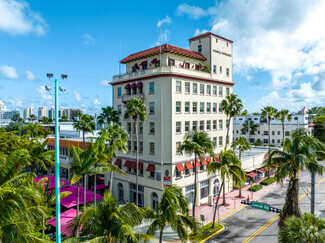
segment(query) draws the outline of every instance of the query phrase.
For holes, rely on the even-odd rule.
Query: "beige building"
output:
[[[123,105],[134,97],[142,99],[147,107],[148,111],[147,121],[139,124],[139,148],[140,152],[139,177],[139,205],[154,207],[161,197],[164,185],[173,184],[179,185],[191,203],[193,199],[194,188],[197,187],[197,205],[211,201],[212,195],[217,193],[220,183],[220,175],[207,175],[206,170],[207,165],[212,159],[208,157],[200,163],[193,165],[194,155],[181,155],[176,152],[186,133],[195,129],[207,132],[215,146],[215,152],[219,153],[225,144],[226,140],[226,130],[228,123],[219,105],[224,97],[231,93],[233,84],[232,77],[232,41],[211,33],[206,33],[189,39],[190,50],[167,44],[133,54],[123,59],[121,63],[126,64],[126,74],[113,76],[113,106],[120,114],[121,124],[129,133],[129,152],[125,154],[120,154],[115,163],[128,174],[124,177],[115,173],[113,183],[113,196],[119,201],[126,201],[135,202],[136,186],[136,146],[133,121],[122,119],[125,109]],[[226,191],[230,191],[233,186],[231,181],[226,181]],[[197,185],[194,185],[194,175],[195,167],[198,171]],[[211,68],[211,72],[203,72],[205,64]]]
[[[43,107],[39,107],[38,110],[38,116],[39,118],[43,117],[47,117],[47,108]]]
[[[24,110],[23,117],[24,119],[28,119],[34,112],[34,108],[32,107],[28,107],[30,108],[25,108]]]

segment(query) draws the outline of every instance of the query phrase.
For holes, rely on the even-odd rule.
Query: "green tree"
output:
[[[28,123],[27,125],[22,127],[20,130],[22,133],[26,133],[27,135],[33,139],[36,138],[41,137],[45,138],[48,134],[47,130],[45,130],[45,128],[38,123]]]
[[[244,139],[244,137],[239,137],[234,140],[231,146],[231,147],[234,151],[238,146],[239,155],[238,157],[241,162],[241,156],[244,151],[252,149],[251,148],[251,144]],[[241,180],[236,180],[237,178],[235,177],[234,179],[236,183],[239,187],[239,197],[241,197],[241,192],[242,182],[243,182],[242,178],[239,178]]]
[[[39,117],[39,122],[45,124],[49,124],[50,123],[50,119],[48,117],[44,116],[40,118]]]
[[[138,206],[138,180],[139,156],[139,152],[138,131],[138,121],[142,122],[146,120],[147,116],[147,110],[146,106],[143,101],[139,98],[138,99],[134,98],[133,97],[130,101],[125,104],[125,108],[126,108],[124,115],[124,120],[130,119],[134,121],[136,140],[136,190],[136,206]]]
[[[188,239],[188,235],[187,228],[188,227],[195,232],[198,224],[193,216],[189,216],[188,202],[182,192],[180,188],[175,185],[171,185],[173,186],[165,188],[161,199],[151,216],[152,222],[148,229],[147,234],[154,236],[156,231],[159,230],[159,243],[163,242],[162,241],[163,233],[165,226],[170,225],[173,231],[177,232],[179,238],[183,243]]]
[[[268,121],[268,154],[270,154],[270,142],[271,124],[272,117],[275,117],[277,113],[277,111],[274,107],[268,106],[264,108],[263,108],[261,112],[261,118],[263,119],[267,119]],[[270,177],[270,169],[268,169],[268,180]]]
[[[313,122],[315,123],[314,132],[314,136],[319,140],[323,142],[325,142],[325,116],[317,116],[313,118]]]
[[[107,106],[102,108],[102,112],[97,118],[98,123],[101,124],[107,123],[107,125],[111,124],[111,122],[116,123],[120,122],[119,121],[119,115],[117,111],[112,107],[111,106]]]
[[[82,131],[83,139],[83,148],[85,151],[85,134],[86,132],[90,132],[93,133],[93,131],[95,128],[94,118],[92,116],[85,114],[77,114],[78,119],[73,122],[73,126],[75,130],[80,131]]]
[[[183,154],[184,152],[191,155],[194,154],[195,160],[193,170],[195,169],[194,185],[195,191],[194,189],[193,209],[192,207],[193,213],[194,218],[195,216],[195,210],[197,195],[197,191],[196,187],[197,181],[197,163],[199,163],[200,159],[204,158],[207,153],[212,157],[214,157],[214,147],[212,142],[205,132],[199,132],[195,129],[194,131],[188,133],[184,136],[184,140],[179,147],[177,152]]]
[[[222,100],[221,104],[221,108],[227,117],[228,119],[228,125],[226,139],[226,148],[229,142],[229,132],[231,121],[232,118],[239,115],[243,106],[242,103],[242,101],[238,98],[236,94],[228,94],[230,95],[226,96],[224,100]]]
[[[29,120],[32,124],[34,120],[35,122],[37,119],[37,117],[33,114],[31,114],[28,118],[28,122]]]
[[[304,213],[302,217],[300,218],[292,216],[287,218],[284,223],[283,227],[279,230],[279,243],[304,243],[306,242],[311,243],[315,242],[320,243],[325,243],[325,220],[308,213]]]
[[[321,107],[317,106],[315,107],[311,107],[313,108],[308,109],[307,113],[310,114],[317,114],[319,110]]]
[[[247,116],[249,114],[246,108],[244,111],[242,111],[240,115],[243,116]]]
[[[63,115],[60,120],[60,122],[68,122],[69,120],[67,116],[65,115]]]
[[[23,120],[20,115],[21,114],[14,114],[11,120],[12,121],[16,123],[22,123],[23,121]]]
[[[250,140],[251,131],[255,132],[259,126],[260,125],[253,123],[255,122],[251,120],[247,120],[243,123],[241,131],[246,131],[244,132],[248,133],[249,138]]]
[[[88,207],[86,211],[75,219],[74,224],[75,229],[80,226],[82,226],[81,233],[82,236],[76,239],[68,239],[66,243],[75,242],[119,242],[124,243],[133,242],[135,243],[140,242],[144,242],[152,238],[152,236],[140,233],[134,233],[133,228],[141,223],[143,219],[147,218],[151,210],[147,208],[139,208],[131,202],[120,207],[107,190],[104,195],[104,201],[97,204],[97,206],[93,205]]]
[[[204,65],[202,68],[202,71],[210,73],[211,71],[209,66],[208,65]]]
[[[283,137],[282,143],[284,142],[285,138],[285,128],[284,123],[286,119],[289,121],[293,120],[292,119],[292,115],[289,112],[289,110],[283,109],[278,112],[277,111],[276,118],[276,119],[281,121],[282,125],[282,129]]]

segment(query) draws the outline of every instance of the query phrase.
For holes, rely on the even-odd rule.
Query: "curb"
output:
[[[199,243],[203,243],[215,236],[224,232],[227,231],[228,227],[223,225],[221,226],[223,227],[216,232],[211,235],[205,239],[199,242]]]

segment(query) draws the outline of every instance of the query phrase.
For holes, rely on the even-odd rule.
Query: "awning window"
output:
[[[146,170],[147,171],[151,172],[154,171],[155,167],[155,165],[153,164],[149,164]]]
[[[126,161],[124,165],[124,167],[130,167],[130,165],[131,161]]]
[[[131,162],[129,167],[132,168],[136,168],[136,162],[133,161]]]
[[[265,170],[264,169],[261,169],[257,170],[257,173],[262,174],[266,173],[265,172]]]
[[[147,65],[147,61],[144,61],[140,63],[140,66],[145,65]]]
[[[184,171],[185,171],[185,169],[182,164],[177,164],[176,167],[179,172]]]
[[[199,161],[196,161],[196,167],[200,167],[201,165]],[[193,165],[195,165],[195,161],[193,161]]]
[[[193,166],[191,162],[186,162],[185,165],[187,169],[193,169]]]
[[[202,165],[207,165],[208,164],[206,159],[202,159],[201,161]],[[207,157],[207,159],[208,159],[208,158]]]
[[[118,166],[121,164],[121,159],[117,159],[115,163],[114,164]]]
[[[143,163],[141,162],[139,162],[138,167],[139,170],[141,170],[143,166]]]
[[[252,179],[256,177],[257,176],[256,173],[250,172],[252,173],[248,173],[247,176],[247,177]]]

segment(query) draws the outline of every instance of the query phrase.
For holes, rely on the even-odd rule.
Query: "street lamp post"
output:
[[[60,160],[59,153],[59,113],[58,108],[59,110],[58,99],[58,92],[59,90],[63,92],[65,91],[65,88],[61,87],[59,89],[58,84],[58,78],[53,81],[55,84],[55,93],[54,91],[55,99],[55,183],[56,205],[56,242],[59,243],[61,242],[61,228],[60,221],[61,223],[60,216],[60,163],[59,158]],[[51,78],[53,78],[53,74],[48,72],[47,76],[51,82]],[[61,76],[62,80],[66,79],[68,75],[64,74],[61,74]],[[51,91],[51,87],[47,86],[45,86],[45,90]]]

